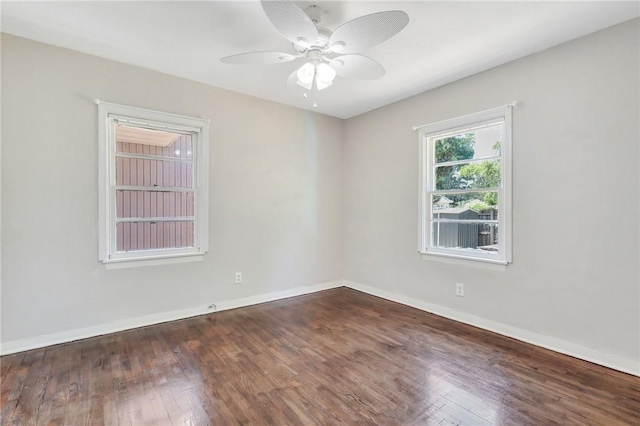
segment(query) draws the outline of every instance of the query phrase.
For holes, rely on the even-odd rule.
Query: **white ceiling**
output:
[[[381,63],[388,71],[381,80],[365,81],[337,79],[333,86],[320,92],[312,91],[307,99],[302,96],[304,89],[289,90],[285,84],[288,75],[303,63],[298,61],[273,65],[230,65],[219,62],[220,57],[251,51],[274,50],[293,53],[290,43],[283,39],[266,18],[258,1],[170,2],[12,2],[2,1],[2,28],[4,32],[151,69],[262,98],[310,110],[314,101],[318,105],[316,111],[340,118],[348,118],[567,41],[640,16],[640,2],[584,1],[560,2],[514,1],[509,2],[355,1],[298,1],[298,6],[319,5],[324,12],[321,24],[333,30],[346,21],[374,12],[398,9],[406,11],[411,19],[408,26],[395,37],[362,53]]]

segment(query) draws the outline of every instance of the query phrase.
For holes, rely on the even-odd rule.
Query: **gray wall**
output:
[[[345,122],[162,74],[3,34],[2,39],[2,342],[95,326],[345,278],[379,289],[631,360],[640,360],[639,207],[639,23],[637,19],[354,118]],[[107,271],[97,260],[97,184],[96,109],[92,98],[211,119],[211,251],[203,262]],[[411,127],[503,105],[516,99],[522,104],[514,109],[514,191],[513,264],[501,271],[424,260],[417,254],[417,135]],[[454,283],[465,283],[465,298],[455,298]],[[243,270],[245,284],[233,286],[233,272]]]
[[[7,342],[131,319],[337,280],[342,277],[341,226],[343,121],[147,70],[3,34],[2,45],[2,341]],[[107,271],[98,261],[97,204],[97,109],[93,98],[140,107],[211,119],[210,250],[203,262]],[[234,286],[234,271],[243,271],[244,284]]]
[[[562,45],[348,120],[345,129],[344,259],[345,279],[547,336],[640,363],[639,204],[639,20],[634,20]],[[417,253],[418,136],[412,127],[504,105],[514,100],[522,102],[513,112],[513,264],[499,271],[425,260]],[[455,297],[455,282],[465,283],[466,297]]]

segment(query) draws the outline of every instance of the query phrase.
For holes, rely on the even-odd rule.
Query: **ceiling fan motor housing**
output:
[[[308,50],[311,50],[315,48],[326,49],[328,48],[329,39],[332,33],[329,29],[325,27],[317,26],[318,38],[314,42],[308,43],[292,43],[294,50],[299,53],[303,53]]]

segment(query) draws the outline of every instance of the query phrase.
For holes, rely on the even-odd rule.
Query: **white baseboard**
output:
[[[409,306],[450,319],[483,329],[557,352],[640,377],[640,360],[635,360],[605,353],[562,340],[518,328],[502,323],[497,322],[442,306],[433,304],[407,296],[390,292],[366,285],[350,281],[344,281],[344,286],[372,295]]]
[[[4,342],[0,346],[0,356],[44,347],[117,332],[206,314],[213,313],[204,306],[196,306],[196,307],[149,315],[130,319],[120,320],[100,325],[23,339]],[[297,288],[220,302],[216,304],[216,312],[302,295],[344,286],[342,281],[333,281],[316,285]]]
[[[558,339],[528,331],[442,306],[433,304],[407,296],[383,290],[370,286],[350,281],[333,281],[311,286],[303,287],[242,298],[218,302],[216,312],[263,303],[340,287],[346,287],[409,306],[453,320],[464,323],[554,351],[640,377],[640,361],[608,354]],[[130,319],[120,320],[101,325],[6,342],[0,346],[0,355],[5,355],[122,331],[211,313],[205,305],[196,307],[161,313]]]

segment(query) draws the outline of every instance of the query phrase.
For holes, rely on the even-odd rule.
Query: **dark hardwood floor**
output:
[[[365,294],[347,289],[334,290],[143,328],[1,357],[1,423],[21,425],[42,424],[89,425],[191,424],[316,425],[341,424],[422,425],[486,425],[491,424],[524,425],[578,424],[583,425],[640,425],[640,379]]]

